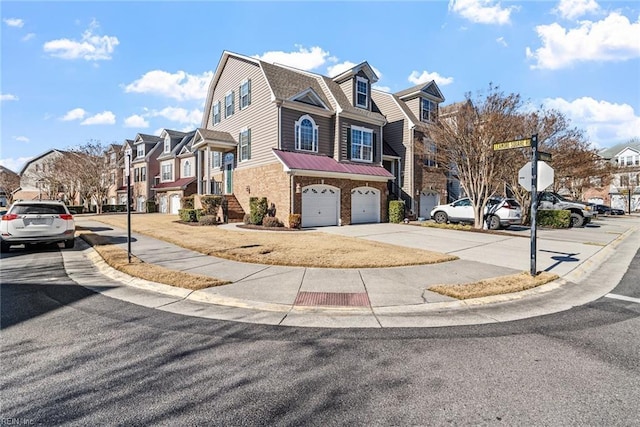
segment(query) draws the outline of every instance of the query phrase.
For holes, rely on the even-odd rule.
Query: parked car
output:
[[[624,210],[615,208],[611,208],[610,206],[601,204],[591,203],[590,206],[592,207],[592,211],[596,212],[600,215],[623,215],[625,214]]]
[[[568,210],[570,211],[570,223],[571,227],[581,227],[589,223],[593,217],[592,208],[588,204],[581,202],[569,200],[554,192],[541,192],[538,196],[538,209],[541,210],[549,209]]]
[[[11,205],[6,213],[0,219],[0,248],[1,252],[7,252],[11,245],[47,243],[64,243],[65,248],[73,248],[75,241],[75,220],[63,202],[57,201],[16,201]]]
[[[485,209],[485,213],[488,229],[495,230],[502,228],[507,228],[512,225],[520,225],[522,222],[522,212],[521,207],[515,199],[494,197],[490,198]],[[449,204],[439,205],[433,208],[430,214],[436,223],[458,223],[463,222],[473,223],[475,217],[472,205],[469,198],[461,198]]]

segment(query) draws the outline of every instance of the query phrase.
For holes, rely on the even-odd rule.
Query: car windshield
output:
[[[44,204],[30,204],[26,205],[16,205],[11,209],[11,213],[20,215],[27,214],[66,214],[66,211],[64,205]]]

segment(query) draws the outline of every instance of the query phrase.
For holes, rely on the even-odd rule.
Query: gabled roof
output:
[[[640,152],[640,140],[636,142],[633,141],[617,144],[611,147],[603,149],[599,152],[599,156],[605,159],[612,159],[621,153],[628,148],[638,152]]]
[[[372,164],[366,164],[344,163],[336,161],[334,158],[321,155],[293,152],[273,149],[273,152],[283,165],[286,171],[290,172],[310,175],[332,177],[345,177],[352,176],[354,179],[357,175],[361,179],[383,180],[394,179],[393,175],[381,166]]]
[[[68,153],[66,151],[55,149],[51,149],[27,161],[19,173],[19,175],[22,175],[31,164],[36,162],[45,157],[50,155],[54,153],[58,153],[63,155]]]
[[[191,141],[196,131],[194,130],[188,133],[166,129],[161,132],[161,135],[169,135],[171,139],[171,147],[169,152],[167,153],[164,152],[164,142],[162,152],[158,155],[158,160],[164,160],[175,157],[179,154],[181,150],[187,143]]]
[[[230,133],[203,128],[197,128],[191,142],[192,146],[194,149],[200,146],[211,144],[218,145],[225,149],[235,149],[237,146],[237,141],[232,137]]]
[[[410,127],[413,127],[423,132],[426,132],[426,124],[421,121],[406,104],[404,101],[400,100],[400,98],[394,94],[387,92],[374,89],[372,91],[372,97],[375,93],[376,96],[386,96],[391,98],[397,107],[407,119]]]
[[[0,166],[0,173],[12,175],[18,176],[18,174],[7,168],[1,165]]]
[[[162,138],[158,136],[140,133],[138,133],[135,138],[133,142],[134,146],[135,145],[142,143],[149,144],[154,144],[160,141],[162,141]]]
[[[394,93],[398,98],[402,100],[406,100],[414,98],[419,96],[432,98],[440,102],[444,102],[445,99],[441,92],[436,83],[432,80],[431,82],[419,84],[410,88]]]
[[[353,77],[361,71],[363,71],[372,84],[378,82],[378,77],[371,66],[369,65],[367,61],[364,61],[359,64],[333,77],[333,82],[340,83]]]

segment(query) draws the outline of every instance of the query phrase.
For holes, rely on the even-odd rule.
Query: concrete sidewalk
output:
[[[322,228],[318,231],[455,254],[460,260],[440,264],[389,268],[335,269],[272,266],[234,262],[200,254],[169,243],[133,233],[132,252],[141,260],[175,270],[211,276],[231,281],[229,285],[194,291],[133,279],[107,266],[96,253],[79,239],[77,251],[62,251],[69,277],[81,285],[94,289],[108,296],[180,314],[227,320],[277,325],[327,327],[417,327],[463,325],[512,320],[556,312],[597,299],[614,288],[640,245],[636,229],[639,221],[631,219],[626,223],[607,224],[601,233],[576,233],[569,235],[539,233],[539,270],[550,270],[563,278],[552,283],[525,292],[463,301],[458,301],[426,290],[430,285],[465,283],[529,270],[529,238],[515,234],[487,234],[390,224]],[[126,232],[85,217],[77,217],[77,224],[105,236],[117,237],[122,248],[126,250]],[[603,280],[588,280],[595,270],[604,271],[608,265],[613,269]],[[342,307],[323,305],[331,297]]]

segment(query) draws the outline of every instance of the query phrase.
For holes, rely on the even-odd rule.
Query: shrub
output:
[[[400,200],[393,200],[389,202],[389,223],[401,223],[404,219],[405,205],[404,201]]]
[[[179,212],[179,216],[182,222],[197,222],[198,220],[198,211],[202,211],[201,210],[191,209],[180,209]]]
[[[268,209],[267,208],[267,213],[268,217],[275,217],[276,213],[276,208],[274,203],[271,203]]]
[[[289,224],[289,228],[296,228],[296,229],[301,227],[301,215],[299,214],[290,214],[288,220]]]
[[[570,216],[571,212],[567,210],[548,210],[538,210],[536,218],[537,226],[552,228],[569,228],[571,223]]]
[[[186,196],[181,198],[181,204],[184,210],[185,209],[194,209],[195,204],[193,195],[189,195],[191,196]]]
[[[85,210],[83,205],[68,205],[67,207],[70,212],[73,211],[77,214],[82,214],[84,211]]]
[[[261,225],[263,220],[266,215],[268,207],[266,197],[259,198],[257,197],[250,197],[250,211],[251,223],[257,225]]]
[[[222,204],[223,198],[222,196],[210,195],[206,195],[201,197],[201,202],[203,210],[206,215],[210,215],[217,216],[219,209]]]
[[[252,224],[251,220],[251,216],[249,214],[245,214],[243,218],[243,223],[247,225],[248,225]]]
[[[153,213],[158,212],[157,206],[154,200],[148,200],[146,203],[146,212],[149,213]]]
[[[218,224],[217,217],[218,216],[212,215],[201,215],[198,220],[198,224],[209,226]]]
[[[277,218],[268,216],[263,219],[263,226],[268,227],[282,227],[285,225]]]

